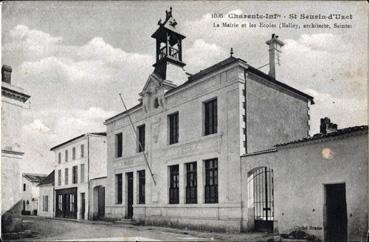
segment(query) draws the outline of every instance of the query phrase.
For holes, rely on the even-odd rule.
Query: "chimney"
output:
[[[269,75],[274,78],[276,78],[276,65],[280,65],[280,61],[281,47],[285,45],[284,44],[281,40],[278,39],[278,35],[272,34],[272,36],[270,40],[266,41],[266,43],[269,47]]]
[[[11,84],[11,76],[12,68],[10,66],[4,65],[3,65],[1,69],[2,81],[3,82],[5,82]]]
[[[320,119],[320,133],[323,134],[327,134],[337,131],[337,124],[331,123],[331,120],[327,117]]]

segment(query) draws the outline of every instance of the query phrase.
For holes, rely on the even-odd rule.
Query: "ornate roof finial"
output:
[[[231,46],[230,52],[230,56],[233,57],[234,51],[233,53],[233,48]]]

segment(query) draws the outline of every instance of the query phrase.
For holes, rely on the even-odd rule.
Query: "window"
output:
[[[76,149],[74,146],[72,149],[72,159],[75,160],[76,158]]]
[[[170,174],[170,178],[169,197],[169,203],[172,204],[178,204],[179,202],[179,165],[174,165],[169,167]]]
[[[58,195],[58,210],[63,210],[62,207],[62,205],[63,195],[59,194],[61,195]]]
[[[58,170],[58,185],[61,186],[61,170]]]
[[[116,177],[116,195],[117,193],[116,199],[116,203],[118,204],[122,204],[122,174],[117,174],[115,175]]]
[[[154,106],[153,104],[154,108],[158,108],[160,106],[158,98],[155,98],[154,101]]]
[[[58,162],[60,165],[61,161],[61,152],[59,152],[58,155]]]
[[[74,194],[70,194],[69,197],[70,201],[70,205],[69,209],[70,207],[70,212],[74,212],[75,203],[75,199],[73,198],[75,198]]]
[[[23,187],[23,191],[26,191],[26,184],[24,182]]]
[[[197,203],[197,164],[196,162],[186,163],[186,203]]]
[[[142,125],[137,128],[138,130],[138,152],[142,152],[145,151],[145,125]]]
[[[218,160],[216,159],[211,159],[209,160],[205,160],[205,203],[217,203],[218,201]]]
[[[204,135],[208,135],[212,134],[217,133],[217,99],[212,99],[212,100],[205,102],[204,103]]]
[[[81,154],[81,158],[85,157],[84,156],[84,144],[81,144],[80,149]]]
[[[80,182],[83,183],[84,182],[85,172],[85,164],[81,164],[80,169]]]
[[[168,115],[169,127],[168,126],[169,132],[169,144],[171,144],[178,143],[179,133],[179,115],[177,111],[176,113],[175,113]]]
[[[68,150],[65,150],[65,162],[69,161],[68,160]]]
[[[77,184],[78,182],[78,166],[73,166],[72,182],[73,184]]]
[[[48,210],[48,197],[49,196],[45,195],[43,197],[42,203],[43,207],[43,211],[47,212]]]
[[[122,157],[123,149],[122,151],[123,145],[123,138],[122,133],[119,133],[115,135],[115,149],[116,157]]]
[[[68,185],[68,168],[65,168],[65,185]]]
[[[140,170],[142,171],[138,171],[139,183],[139,204],[145,204],[145,170]]]

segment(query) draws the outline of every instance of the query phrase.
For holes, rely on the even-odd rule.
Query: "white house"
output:
[[[44,174],[22,173],[22,200],[23,206],[22,213],[26,215],[37,215],[38,206],[39,200],[39,189],[38,185],[42,180],[48,176],[45,174]]]
[[[86,133],[50,148],[55,154],[55,216],[60,217],[80,219],[91,219],[95,217],[104,217],[105,208],[105,181],[107,173],[106,156],[106,133]]]
[[[49,217],[53,217],[54,215],[54,206],[55,208],[54,199],[55,193],[54,189],[55,171],[52,171],[46,178],[42,179],[40,183],[38,184],[39,190],[38,216]]]

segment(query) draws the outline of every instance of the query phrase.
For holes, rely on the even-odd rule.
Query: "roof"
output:
[[[41,180],[47,177],[47,174],[43,174],[29,173],[23,173],[23,177],[24,177],[30,181],[33,182],[39,182],[37,183],[41,182]]]
[[[368,125],[364,125],[360,126],[356,126],[340,129],[339,129],[336,131],[330,133],[324,134],[318,133],[311,137],[307,137],[302,139],[297,140],[279,144],[275,145],[275,147],[277,147],[288,146],[286,145],[301,143],[310,141],[326,139],[327,138],[335,137],[343,135],[350,134],[356,132],[363,131],[367,132],[368,130]]]
[[[55,171],[53,170],[48,176],[41,180],[42,181],[38,184],[41,185],[46,185],[51,184],[49,185],[54,185],[54,179]]]
[[[66,141],[51,148],[50,147],[50,151],[51,151],[64,145],[71,142],[83,137],[83,136],[91,134],[93,135],[106,136],[106,132],[95,132],[93,133],[89,133],[83,134],[71,139]]]
[[[142,102],[128,109],[127,110],[117,114],[117,115],[114,116],[106,120],[105,121],[104,123],[108,122],[119,116],[123,115],[128,112],[132,110],[141,106],[142,106]]]
[[[241,63],[247,66],[247,70],[263,78],[272,83],[299,95],[311,101],[312,104],[314,104],[314,98],[311,96],[292,87],[288,85],[278,81],[274,78],[263,72],[251,66],[245,61],[239,58],[236,58],[232,56],[211,66],[194,74],[189,77],[187,81],[180,85],[166,92],[165,95],[169,94],[193,83],[194,83],[203,77],[209,74],[227,66],[231,65],[235,63]],[[142,105],[142,102],[133,107],[110,118],[104,121],[106,123]]]
[[[192,75],[188,78],[188,81],[177,87],[168,91],[167,93],[170,93],[184,86],[188,85],[217,70],[238,62],[247,65],[247,70],[267,80],[288,90],[302,96],[311,101],[312,104],[314,104],[313,97],[292,87],[288,85],[278,81],[274,78],[263,72],[251,66],[245,61],[240,58],[236,58],[232,56],[228,58],[211,66]]]

